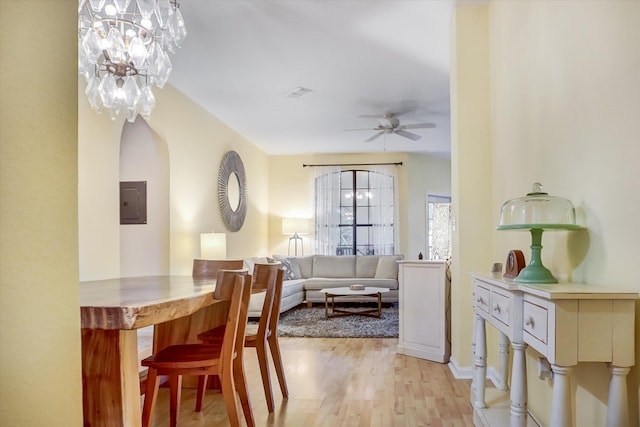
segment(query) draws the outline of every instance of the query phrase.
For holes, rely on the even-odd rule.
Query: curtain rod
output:
[[[398,165],[402,166],[404,162],[390,162],[384,163],[352,163],[330,164],[303,164],[303,167],[312,167],[333,166],[365,166],[388,165]]]

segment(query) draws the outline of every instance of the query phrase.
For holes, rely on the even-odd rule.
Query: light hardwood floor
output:
[[[274,371],[272,377],[276,408],[272,415],[267,412],[255,351],[251,349],[245,350],[245,361],[252,405],[257,426],[316,427],[366,427],[473,426],[469,394],[470,381],[454,379],[447,365],[396,354],[397,339],[389,338],[280,338],[290,395],[289,399],[282,399]],[[206,395],[201,414],[194,412],[195,390],[185,389],[183,393],[179,423],[179,427],[229,426],[221,394],[212,390]],[[161,389],[154,419],[154,427],[168,427],[168,389]]]

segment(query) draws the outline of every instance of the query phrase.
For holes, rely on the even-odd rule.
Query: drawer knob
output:
[[[499,304],[495,303],[497,304],[494,304],[493,310],[498,313],[502,312],[501,311],[501,308]]]
[[[525,319],[525,325],[533,327],[534,325],[534,320],[531,316],[527,316]]]
[[[478,297],[476,301],[481,304],[484,302],[482,297]]]

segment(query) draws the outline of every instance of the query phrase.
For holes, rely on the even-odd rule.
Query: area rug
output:
[[[326,319],[324,306],[316,306],[309,308],[303,305],[281,314],[278,328],[279,336],[286,337],[328,337],[332,338],[385,337],[398,337],[399,326],[398,321],[398,304],[386,304],[382,310],[382,315],[381,319],[362,316],[352,315]],[[349,307],[349,309],[357,310],[358,308]]]

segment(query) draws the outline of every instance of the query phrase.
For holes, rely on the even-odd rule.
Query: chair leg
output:
[[[283,398],[288,398],[288,390],[279,346],[278,337],[273,333],[269,336],[268,341],[273,361],[278,379],[282,394]]]
[[[198,378],[198,382],[197,391],[195,411],[197,412],[201,412],[203,400],[207,385],[208,375],[200,375]]]
[[[255,420],[254,418],[246,381],[246,374],[244,369],[244,365],[241,358],[236,357],[234,361],[234,381],[239,397],[246,422],[248,427],[255,427]]]
[[[146,389],[145,393],[142,417],[142,427],[148,427],[151,425],[152,417],[155,407],[159,386],[159,379],[157,375],[157,370],[149,367],[146,383]]]
[[[226,372],[226,370],[221,373],[220,378],[222,393],[231,427],[240,427],[241,424],[238,409],[235,384],[233,376],[233,372]]]
[[[176,427],[178,419],[180,407],[181,392],[182,384],[182,375],[170,375],[169,379],[170,391],[170,427]]]
[[[256,343],[257,356],[260,368],[262,379],[265,396],[267,404],[268,412],[274,412],[274,401],[271,384],[270,373],[266,349],[267,342],[258,340]]]

